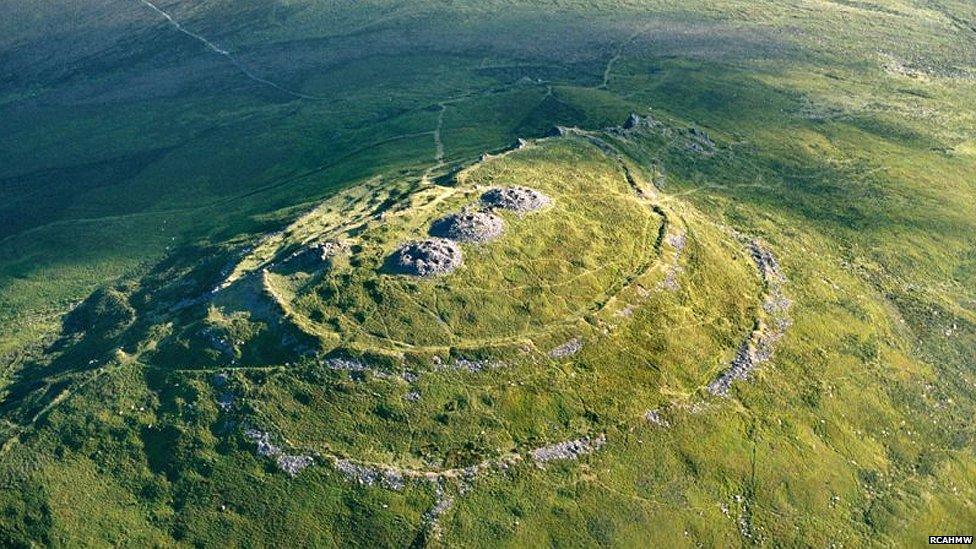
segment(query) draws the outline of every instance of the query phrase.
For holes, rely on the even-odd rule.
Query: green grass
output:
[[[227,49],[256,75],[325,100],[299,100],[248,77],[141,5],[17,8],[0,26],[0,220],[0,545],[115,545],[530,546],[923,545],[926,536],[976,526],[973,456],[976,367],[976,202],[972,6],[960,1],[771,2],[713,0],[680,7],[664,2],[498,2],[450,6],[428,3],[211,2],[167,7],[189,28]],[[493,244],[464,246],[465,266],[447,277],[424,282],[386,274],[378,267],[396,244],[424,235],[431,220],[472,203],[486,185],[532,185],[555,198],[553,208],[522,217],[505,214],[506,234]],[[769,361],[726,399],[708,397],[703,388],[730,362],[760,314],[762,286],[744,242],[759,237],[783,266],[792,324]],[[432,530],[424,517],[437,498],[434,482],[410,481],[401,492],[351,482],[330,464],[334,456],[429,472],[494,462],[515,453],[524,459],[466,482],[443,481],[454,502]],[[326,272],[263,266],[322,236],[348,240],[351,251]],[[318,452],[315,465],[290,478],[243,436],[242,425],[261,427],[290,452]],[[545,444],[602,433],[607,445],[582,459],[535,466],[527,452]],[[349,355],[373,366],[362,375],[330,370],[322,358]],[[434,356],[446,365],[460,358],[503,362],[484,373],[437,368]],[[630,132],[611,131],[634,112],[660,124]],[[555,360],[547,352],[576,336],[585,343],[579,354]],[[691,128],[707,132],[715,151],[695,151]],[[543,139],[556,126],[577,126],[589,132]],[[234,409],[221,411],[216,401],[226,390],[238,395]],[[659,409],[667,428],[644,421],[649,409]],[[658,289],[675,266],[679,288]],[[519,137],[529,145],[503,156],[480,157],[510,149]],[[687,236],[680,255],[665,236]],[[230,373],[226,389],[212,383],[222,370]]]

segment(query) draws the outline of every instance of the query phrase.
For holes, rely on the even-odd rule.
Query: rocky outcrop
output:
[[[322,268],[327,267],[335,256],[347,251],[347,245],[341,242],[333,241],[327,241],[313,243],[291,254],[284,261],[290,264],[301,267]]]

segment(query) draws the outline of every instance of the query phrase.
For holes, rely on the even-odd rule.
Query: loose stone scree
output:
[[[494,188],[487,191],[481,197],[482,204],[489,208],[497,208],[511,210],[520,213],[527,213],[541,209],[552,203],[551,198],[536,190],[525,187],[507,187],[505,188]]]
[[[460,267],[463,261],[461,249],[456,242],[442,238],[432,238],[430,239],[408,242],[395,251],[387,260],[387,269],[396,274],[404,274],[426,278],[450,273]]]
[[[501,236],[504,229],[504,223],[502,219],[491,212],[479,211],[465,211],[448,215],[434,222],[429,231],[432,236],[463,242],[485,243],[496,239]]]

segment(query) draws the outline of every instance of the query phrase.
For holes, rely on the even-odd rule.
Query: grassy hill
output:
[[[923,545],[930,534],[970,532],[976,524],[976,235],[976,9],[952,0],[631,2],[331,3],[298,1],[66,2],[12,5],[0,26],[0,505],[0,545],[90,545],[540,546]],[[530,214],[496,209],[504,229],[494,241],[459,243],[463,263],[449,274],[420,279],[389,270],[387,260],[404,243],[427,238],[438,218],[481,206],[485,191],[514,186],[534,188],[552,201]]]

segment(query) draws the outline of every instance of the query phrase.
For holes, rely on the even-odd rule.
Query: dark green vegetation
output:
[[[976,527],[976,113],[976,10],[966,1],[940,0],[667,2],[433,3],[263,1],[159,2],[186,33],[143,2],[6,2],[0,40],[0,545],[216,545],[235,544],[536,546],[541,545],[920,545],[928,534],[970,532]],[[488,244],[463,244],[465,266],[445,277],[420,281],[384,273],[382,261],[398,244],[424,236],[432,220],[471,204],[491,185],[535,187],[554,198],[552,207],[522,216],[503,211],[505,234]],[[779,261],[790,322],[772,357],[722,399],[705,390],[747,342],[776,331],[770,277],[761,278],[748,244],[755,239]],[[577,439],[590,445],[575,458],[536,462],[534,450]],[[308,455],[316,462],[293,476],[278,467],[284,457]],[[268,433],[276,451],[261,455],[248,427]],[[313,243],[333,243],[328,254],[300,253]]]

